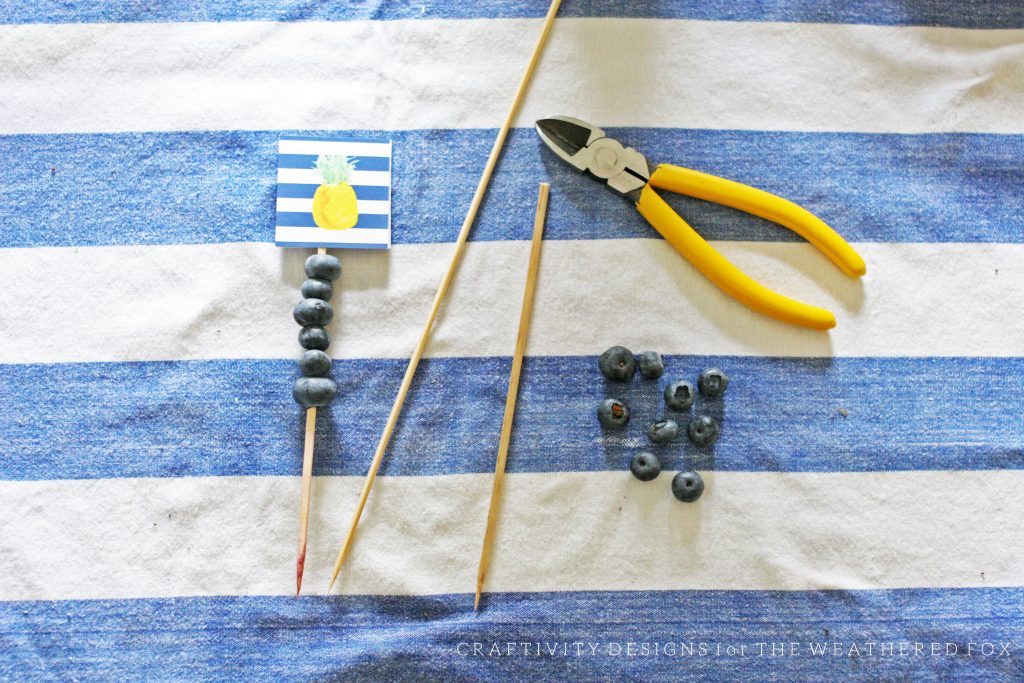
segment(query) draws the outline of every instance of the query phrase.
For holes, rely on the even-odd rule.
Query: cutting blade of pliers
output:
[[[765,287],[748,276],[726,259],[683,220],[652,188],[658,188],[735,208],[789,228],[809,241],[850,277],[860,277],[866,273],[866,263],[845,240],[822,220],[796,204],[770,193],[733,181],[670,164],[653,165],[638,151],[606,136],[603,130],[584,121],[569,116],[554,116],[536,121],[536,128],[541,138],[554,153],[574,167],[600,181],[633,203],[644,218],[683,256],[718,287],[751,309],[785,322],[824,331],[835,326],[835,317],[830,311],[787,298]]]

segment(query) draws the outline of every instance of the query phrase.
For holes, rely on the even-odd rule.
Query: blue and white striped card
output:
[[[281,136],[279,143],[275,235],[276,245],[286,247],[318,247],[388,249],[391,244],[391,167],[392,145],[391,140],[293,136]]]

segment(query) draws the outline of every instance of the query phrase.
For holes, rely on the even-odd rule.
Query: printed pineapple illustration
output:
[[[356,195],[348,181],[355,168],[355,162],[350,162],[346,155],[319,155],[314,165],[321,176],[322,183],[317,189],[313,198],[312,214],[315,222],[321,228],[332,230],[342,230],[352,228],[358,222],[358,212]]]

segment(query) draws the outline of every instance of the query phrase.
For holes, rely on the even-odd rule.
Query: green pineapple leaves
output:
[[[323,184],[334,186],[349,180],[351,173],[355,171],[356,161],[350,161],[348,157],[344,155],[319,155],[316,160],[315,166],[321,177]]]

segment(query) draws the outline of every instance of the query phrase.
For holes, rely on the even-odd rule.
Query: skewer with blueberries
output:
[[[333,295],[333,283],[341,274],[340,261],[335,257],[322,252],[309,257],[305,263],[306,278],[301,287],[302,300],[293,309],[294,320],[302,327],[298,337],[301,346],[306,350],[298,362],[302,377],[294,383],[293,396],[296,402],[309,410],[328,405],[336,394],[336,385],[329,377],[333,362],[326,351],[330,344],[330,337],[326,327],[333,319],[333,308],[329,302]]]
[[[330,344],[330,337],[326,327],[333,319],[334,312],[329,300],[333,297],[333,284],[341,275],[341,265],[337,258],[327,254],[325,248],[319,248],[317,254],[310,256],[305,263],[306,278],[301,287],[302,300],[293,309],[293,317],[301,327],[298,337],[300,344],[305,350],[298,363],[302,376],[293,384],[293,399],[306,409],[306,414],[299,532],[296,573],[296,595],[300,594],[305,562],[317,409],[327,406],[334,398],[337,392],[336,384],[330,377],[333,362],[326,352]]]
[[[618,382],[631,381],[638,369],[645,379],[658,379],[664,373],[664,362],[661,353],[650,351],[635,355],[623,346],[612,346],[599,357],[598,366],[603,375],[610,380]],[[684,413],[691,409],[698,394],[709,399],[717,399],[725,394],[730,379],[723,371],[713,368],[704,371],[698,376],[696,389],[689,381],[679,380],[668,383],[663,393],[666,408],[671,412]],[[705,448],[715,444],[720,434],[720,427],[717,421],[709,415],[697,414],[689,422],[686,429],[687,437],[694,446]],[[630,410],[625,401],[617,398],[606,398],[597,408],[598,421],[607,430],[620,430],[625,428],[630,418]],[[671,486],[672,494],[681,502],[694,502],[700,498],[704,490],[704,480],[696,471],[681,471],[674,476]],[[661,471],[661,460],[653,453],[644,451],[633,455],[630,466],[631,473],[642,482],[656,479]],[[646,431],[649,439],[653,444],[667,444],[675,439],[679,431],[679,423],[670,417],[651,422]]]

